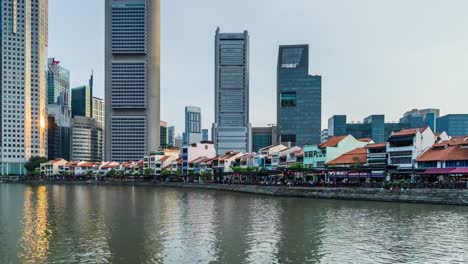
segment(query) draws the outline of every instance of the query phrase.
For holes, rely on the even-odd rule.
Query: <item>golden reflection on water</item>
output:
[[[19,257],[22,263],[44,263],[47,259],[49,248],[49,242],[50,232],[48,226],[48,214],[47,216],[48,205],[47,190],[45,186],[39,186],[36,191],[36,196],[32,187],[27,187],[25,191],[24,200],[23,233],[20,242],[21,250],[19,254]]]

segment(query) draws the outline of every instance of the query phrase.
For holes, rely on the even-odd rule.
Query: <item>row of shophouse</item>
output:
[[[220,156],[216,154],[216,150],[212,142],[207,141],[183,147],[182,150],[176,149],[168,149],[145,156],[142,160],[123,163],[107,162],[88,163],[90,162],[69,162],[62,160],[55,160],[41,165],[41,172],[46,175],[60,174],[65,172],[76,175],[90,173],[103,175],[112,169],[128,174],[141,174],[146,169],[150,169],[154,175],[161,175],[165,171],[171,174],[180,174],[187,175],[207,173],[230,173],[240,171],[280,171],[291,167],[307,169],[311,171],[321,171],[329,175],[342,175],[349,172],[356,173],[371,177],[382,178],[392,175],[413,175],[418,174],[441,175],[468,175],[468,137],[450,137],[446,133],[436,134],[427,126],[426,128],[404,129],[398,132],[393,132],[387,142],[377,143],[369,138],[356,139],[351,135],[333,137],[319,145],[307,145],[302,148],[295,146],[276,145],[265,147],[254,153],[228,152]]]

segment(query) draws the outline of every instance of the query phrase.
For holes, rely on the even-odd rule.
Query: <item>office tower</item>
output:
[[[104,161],[104,132],[102,127],[95,119],[90,117],[77,116],[72,119],[71,140],[71,160],[84,161]]]
[[[249,35],[247,30],[242,33],[221,33],[218,27],[215,37],[215,123],[213,124],[212,137],[218,154],[221,155],[229,151],[246,152],[250,152],[251,148],[251,125],[249,122]]]
[[[185,106],[185,128],[184,145],[194,143],[198,143],[202,140],[201,127],[201,109],[198,107],[191,106],[187,106],[186,108]]]
[[[105,7],[105,68],[106,134],[106,159],[116,161],[139,160],[152,151],[157,151],[160,146],[160,0],[105,0]]]
[[[169,139],[168,136],[168,126],[167,122],[163,121],[160,121],[160,142],[161,148],[164,148],[168,146]]]
[[[105,104],[103,99],[95,97],[93,97],[92,100],[92,106],[93,110],[92,112],[92,116],[105,130]]]
[[[408,124],[410,127],[415,128],[419,128],[428,126],[434,131],[438,130],[437,129],[436,124],[437,118],[441,117],[440,116],[440,110],[438,109],[413,109],[413,110],[406,112],[402,118],[400,119],[400,123]]]
[[[207,129],[202,129],[202,141],[209,141],[209,130]]]
[[[322,97],[321,80],[321,76],[313,76],[309,75],[309,45],[288,45],[279,47],[279,52],[277,70],[277,121],[279,138],[281,143],[290,144],[294,146],[303,146],[307,144],[316,144],[320,143],[321,138],[321,103]]]
[[[338,136],[351,135],[357,139],[366,138],[370,138],[374,140],[374,142],[380,143],[384,142],[388,139],[392,132],[400,131],[403,129],[410,128],[410,124],[400,123],[385,123],[385,115],[372,115],[364,119],[363,122],[355,122],[347,123],[347,115],[336,115],[329,118],[328,123],[328,133],[329,137]]]
[[[268,127],[253,127],[252,130],[252,150],[253,152],[257,152],[261,149],[265,147],[278,144],[278,140],[277,127],[275,126],[272,126]]]
[[[347,131],[347,116],[345,115],[334,115],[328,119],[328,133],[329,137],[340,136],[346,135]]]
[[[180,134],[176,136],[174,140],[174,146],[177,148],[182,149],[183,145],[183,138]]]
[[[54,58],[48,58],[47,80],[48,102],[49,105],[58,103],[59,98],[61,94],[65,93],[68,98],[70,91],[70,74],[69,70],[61,66],[60,65],[60,61],[58,61]]]
[[[0,32],[1,36],[0,51],[2,71],[0,73],[0,92],[2,100],[0,104],[0,161],[0,173],[4,175],[22,175],[26,173],[24,165],[31,157],[38,156],[47,157],[47,109],[46,68],[47,59],[46,52],[48,37],[48,0],[34,1],[18,1],[0,1],[0,19],[1,23]]]
[[[70,100],[68,97],[69,93],[61,93],[56,103],[48,105],[48,159],[53,160],[57,158],[62,158],[66,160],[70,160],[70,150],[71,116],[71,109],[69,104]]]
[[[168,129],[168,145],[172,146],[173,148],[175,145],[175,128],[174,126],[170,126]]]
[[[464,136],[468,137],[468,114],[450,114],[438,118],[437,121],[437,132],[439,133],[446,132],[448,135],[453,137],[458,136]]]
[[[91,89],[90,87],[86,85],[87,86],[82,86],[74,88],[71,91],[72,96],[71,97],[72,113],[72,117],[79,116],[88,117],[92,117],[92,108],[91,106],[92,102]]]

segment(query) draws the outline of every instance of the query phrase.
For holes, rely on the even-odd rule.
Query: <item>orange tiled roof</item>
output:
[[[409,136],[414,135],[419,131],[421,133],[423,132],[428,128],[426,127],[422,128],[419,128],[403,129],[401,131],[392,133],[391,136]]]
[[[95,163],[93,162],[86,162],[77,166],[78,167],[87,167],[85,168],[93,167]]]
[[[357,141],[364,142],[365,143],[373,141],[372,140],[372,138],[361,138],[356,140],[359,140]]]
[[[338,144],[339,143],[347,137],[348,137],[347,135],[345,136],[338,136],[330,138],[330,139],[323,143],[318,145],[319,148],[334,147],[336,147]]]
[[[359,164],[363,164],[367,162],[367,152],[365,147],[356,149],[350,151],[331,161],[326,164],[329,165],[351,165],[356,164],[356,163],[355,159],[358,158],[359,162]]]
[[[167,160],[169,157],[170,159],[170,156],[166,156],[168,155],[162,157],[158,160],[162,162],[163,162]]]
[[[371,149],[386,148],[387,144],[388,143],[377,143],[373,144],[370,144],[366,146],[366,148]]]
[[[448,140],[448,144],[444,146],[439,143],[434,147],[430,149],[420,156],[417,160],[418,162],[437,161],[447,161],[468,160],[468,148],[460,146],[462,144],[451,144]]]
[[[59,158],[52,160],[51,163],[55,163],[63,160],[62,158]]]
[[[200,157],[193,160],[188,163],[200,163],[206,160],[210,160],[206,157],[204,156],[202,157]]]

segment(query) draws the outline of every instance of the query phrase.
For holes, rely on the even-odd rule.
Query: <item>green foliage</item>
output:
[[[109,170],[106,174],[106,176],[111,177],[117,176],[116,175],[117,173],[115,169],[113,169]]]
[[[236,167],[233,167],[233,172],[239,173],[242,172],[242,168],[238,166],[234,166]]]
[[[172,174],[172,172],[168,170],[163,170],[162,173],[163,176],[168,176]]]
[[[154,170],[151,168],[145,168],[143,174],[145,176],[153,176],[154,174]]]
[[[200,173],[200,177],[202,180],[203,181],[212,180],[212,173],[208,171],[205,171]]]
[[[45,163],[48,162],[47,158],[43,157],[31,157],[29,161],[25,163],[24,168],[30,173],[35,172],[35,170],[39,168],[41,163]]]
[[[303,169],[304,167],[302,163],[296,163],[294,164],[293,164],[288,168],[293,169]]]

